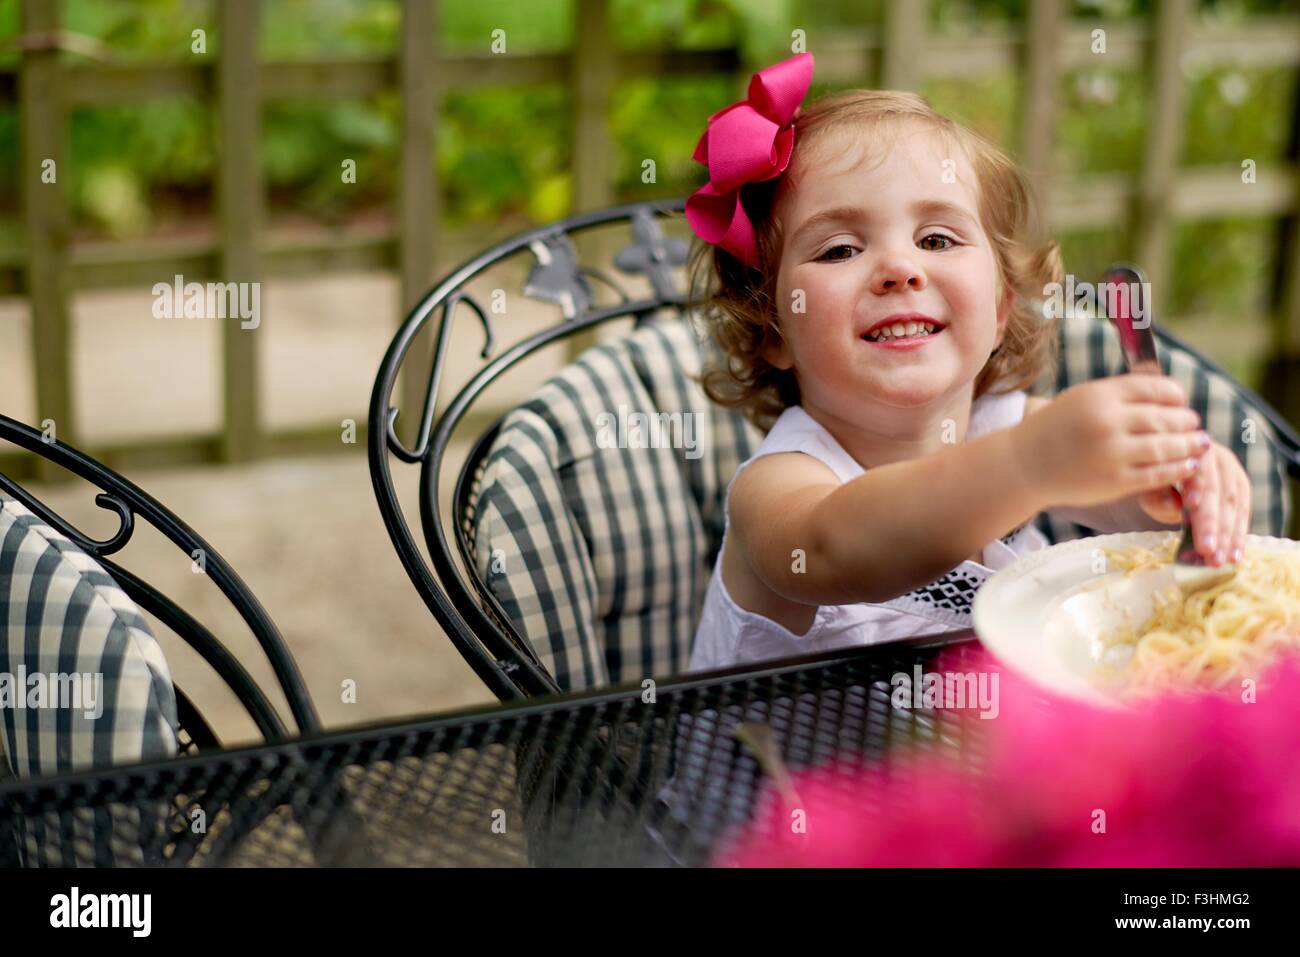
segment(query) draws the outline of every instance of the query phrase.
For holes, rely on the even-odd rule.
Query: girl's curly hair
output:
[[[796,121],[795,143],[790,165],[782,176],[743,186],[740,199],[755,228],[759,265],[753,269],[726,251],[695,238],[688,266],[691,305],[703,316],[721,353],[717,362],[707,366],[699,379],[707,395],[715,402],[740,411],[761,430],[767,431],[786,407],[800,403],[800,390],[793,370],[780,370],[763,359],[763,346],[781,336],[776,298],[777,269],[782,251],[782,227],[773,212],[782,189],[796,188],[799,169],[808,167],[821,146],[834,146],[833,131],[865,129],[878,136],[905,122],[924,126],[959,144],[975,169],[981,223],[992,243],[998,270],[999,303],[1005,283],[1013,290],[1013,303],[1001,343],[976,378],[973,399],[991,391],[1006,392],[1028,388],[1056,371],[1056,322],[1045,318],[1041,305],[1044,286],[1060,280],[1063,272],[1058,244],[1033,239],[1037,225],[1032,194],[1023,173],[1005,154],[985,138],[935,111],[923,97],[906,91],[852,90],[823,97],[804,107]]]

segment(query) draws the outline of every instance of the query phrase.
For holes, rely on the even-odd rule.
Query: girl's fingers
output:
[[[1223,502],[1220,512],[1219,524],[1220,530],[1220,544],[1215,556],[1215,562],[1223,564],[1230,562],[1233,551],[1239,546],[1238,529],[1240,523],[1241,491],[1236,470],[1231,468],[1232,463],[1225,462],[1220,455],[1216,457],[1221,475],[1223,491]]]
[[[1187,407],[1188,403],[1188,395],[1181,385],[1174,379],[1161,373],[1132,372],[1112,378],[1114,385],[1108,385],[1108,388],[1119,387],[1124,398],[1130,403],[1154,403],[1166,405]]]
[[[1199,469],[1181,484],[1180,490],[1184,503],[1190,511],[1194,512],[1199,505],[1202,498],[1202,494],[1199,481]]]
[[[1194,409],[1152,404],[1136,404],[1128,407],[1129,411],[1126,425],[1129,433],[1142,435],[1153,433],[1184,433],[1196,431],[1200,428],[1200,416]]]
[[[1179,523],[1181,516],[1180,502],[1176,492],[1172,486],[1165,486],[1160,488],[1145,491],[1139,495],[1138,502],[1143,511],[1157,521],[1167,524]]]
[[[1200,494],[1199,502],[1193,513],[1193,538],[1196,551],[1208,561],[1213,562],[1215,551],[1223,544],[1219,528],[1220,516],[1223,508],[1221,482],[1216,455],[1205,455],[1202,460],[1201,474],[1196,478]]]
[[[1179,433],[1155,433],[1128,437],[1131,444],[1131,460],[1142,466],[1170,463],[1180,460],[1201,457],[1209,447],[1209,443],[1201,432],[1183,432]]]
[[[1212,565],[1232,564],[1241,561],[1249,532],[1252,490],[1249,479],[1237,460],[1225,449],[1217,446],[1203,458],[1204,465],[1199,474],[1184,483],[1183,490],[1193,517],[1194,540],[1197,551]]]
[[[1218,544],[1212,560],[1217,564],[1226,564],[1237,545],[1236,541],[1240,493],[1236,483],[1236,477],[1228,469],[1225,463],[1216,456],[1216,462],[1220,473],[1222,496],[1218,517]]]
[[[1131,488],[1140,491],[1167,485],[1173,485],[1188,478],[1199,467],[1202,460],[1198,458],[1183,458],[1170,463],[1134,467]]]

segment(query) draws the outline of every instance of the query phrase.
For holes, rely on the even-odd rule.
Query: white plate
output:
[[[1155,592],[1173,586],[1171,566],[1130,575],[1126,571],[1103,574],[1094,571],[1097,550],[1137,545],[1156,551],[1178,532],[1153,531],[1112,534],[1072,540],[1021,557],[989,578],[977,592],[972,609],[973,625],[983,645],[1005,665],[1051,691],[1095,703],[1117,705],[1117,701],[1094,683],[1091,677],[1102,656],[1100,637],[1127,619],[1137,627],[1152,613]],[[1246,550],[1300,550],[1300,542],[1288,539],[1249,535]]]

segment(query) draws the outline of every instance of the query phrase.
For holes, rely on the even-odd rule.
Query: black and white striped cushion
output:
[[[507,418],[490,454],[483,477],[475,527],[478,570],[521,634],[527,637],[562,688],[576,689],[684,670],[691,639],[723,533],[722,497],[731,474],[761,441],[761,434],[737,415],[710,404],[695,380],[701,365],[700,333],[677,319],[650,323],[621,340],[596,346],[558,374]],[[627,412],[699,414],[695,441],[704,454],[692,459],[684,448],[599,448],[598,425],[602,412],[618,416],[621,408]],[[504,571],[490,572],[494,550]]]
[[[13,772],[21,778],[171,756],[177,752],[177,720],[175,694],[166,660],[140,611],[97,561],[10,496],[0,495],[0,672],[16,682],[20,674],[100,675],[102,713],[95,717],[82,708],[0,708],[4,753]]]

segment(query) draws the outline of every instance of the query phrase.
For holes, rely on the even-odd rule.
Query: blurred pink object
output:
[[[974,732],[987,734],[985,775],[975,776],[934,755],[893,755],[890,769],[821,768],[793,777],[806,834],[792,829],[792,810],[769,793],[756,819],[761,823],[726,846],[715,862],[723,866],[1086,866],[1300,866],[1300,664],[1290,659],[1264,676],[1251,703],[1218,695],[1167,695],[1130,710],[1112,711],[1055,698],[1045,707],[1043,691],[1015,678],[991,660],[973,663],[968,659],[947,669],[941,660],[929,666],[932,671],[996,670],[1001,686],[1001,714]]]

